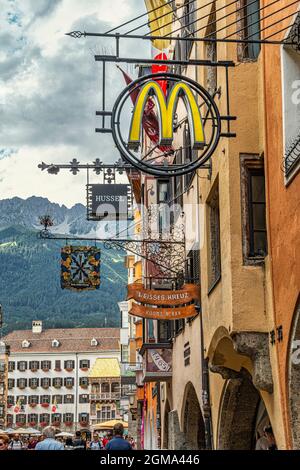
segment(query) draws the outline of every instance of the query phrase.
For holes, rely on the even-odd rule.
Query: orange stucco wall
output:
[[[288,354],[290,330],[294,312],[300,288],[300,239],[299,235],[300,217],[300,177],[299,173],[290,184],[286,187],[282,167],[284,153],[283,134],[283,110],[281,68],[281,46],[265,46],[263,51],[264,57],[265,109],[265,128],[266,132],[265,153],[268,219],[269,251],[272,273],[274,317],[275,328],[281,325],[283,326],[283,341],[276,344],[283,409],[287,442],[291,446],[289,417],[288,414]],[[281,1],[282,5],[289,5],[290,1]],[[280,23],[278,30],[283,28]],[[278,35],[275,39],[281,39]]]

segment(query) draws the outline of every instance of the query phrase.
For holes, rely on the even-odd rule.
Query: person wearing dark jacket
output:
[[[80,431],[76,431],[75,436],[75,438],[73,442],[73,450],[86,450],[86,442],[82,439]]]
[[[132,448],[129,442],[123,438],[124,430],[123,424],[121,423],[117,423],[114,425],[113,432],[114,436],[106,445],[105,449],[109,451],[115,451],[132,450]]]

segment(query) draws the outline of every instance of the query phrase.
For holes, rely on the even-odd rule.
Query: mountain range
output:
[[[127,274],[124,264],[124,252],[103,249],[103,244],[99,244],[101,251],[101,285],[99,290],[86,292],[77,292],[60,289],[60,248],[65,244],[65,240],[43,239],[38,237],[40,215],[48,214],[54,219],[54,226],[50,229],[57,236],[93,236],[102,237],[110,229],[100,223],[86,221],[86,208],[81,204],[76,204],[71,208],[50,202],[48,199],[34,196],[25,200],[17,197],[10,199],[0,200],[0,302],[4,310],[3,329],[4,334],[14,329],[30,328],[32,320],[37,319],[43,320],[45,328],[118,326],[120,317],[118,302],[124,300]],[[73,244],[83,244],[74,240]]]

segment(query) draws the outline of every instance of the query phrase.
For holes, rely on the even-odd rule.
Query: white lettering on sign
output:
[[[157,351],[158,350],[149,350],[149,352],[153,361],[159,370],[165,372],[169,372],[171,368],[171,366],[165,361],[164,360]]]
[[[189,299],[189,294],[187,293],[177,293],[165,295],[166,294],[151,294],[140,292],[138,290],[137,294],[140,300],[164,301],[185,300]]]
[[[126,202],[127,200],[126,196],[114,195],[96,195],[95,197],[95,201],[98,202]]]

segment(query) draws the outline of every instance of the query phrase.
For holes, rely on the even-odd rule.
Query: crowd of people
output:
[[[133,438],[127,435],[124,436],[124,428],[121,422],[114,425],[113,431],[101,436],[95,432],[90,440],[84,439],[81,432],[77,431],[74,438],[69,437],[65,438],[56,436],[57,432],[55,427],[49,426],[44,429],[42,435],[37,437],[33,436],[21,438],[19,434],[14,434],[12,438],[11,438],[5,434],[0,434],[0,450],[68,450],[84,450],[135,450],[135,443]]]

